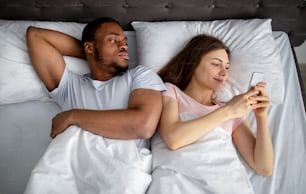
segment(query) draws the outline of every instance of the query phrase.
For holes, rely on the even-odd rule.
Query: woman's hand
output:
[[[256,117],[265,116],[266,116],[268,109],[270,105],[270,100],[266,93],[265,89],[266,87],[266,83],[264,82],[260,82],[256,84],[256,86],[251,89],[257,93],[257,95],[251,96],[249,98],[252,102],[256,102],[249,105],[252,107],[254,113]]]
[[[230,114],[231,114],[231,118],[236,118],[245,116],[249,110],[253,109],[253,103],[254,105],[258,103],[256,99],[255,100],[251,98],[252,96],[257,95],[258,95],[259,91],[255,90],[251,90],[247,92],[233,97],[226,105],[231,111]]]

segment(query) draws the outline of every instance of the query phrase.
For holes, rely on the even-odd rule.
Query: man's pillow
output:
[[[28,53],[26,43],[26,33],[27,27],[31,25],[34,26],[47,28],[61,31],[72,35],[77,38],[80,38],[83,27],[83,24],[58,22],[46,22],[24,21],[4,20],[0,20],[0,61],[0,104],[4,104],[21,102],[33,100],[51,100],[45,89],[43,84],[38,77],[31,64]]]
[[[275,41],[272,35],[271,19],[257,19],[241,20],[230,19],[228,20],[202,21],[181,21],[159,22],[151,22],[133,21],[132,25],[136,32],[137,50],[139,64],[145,65],[150,67],[157,71],[172,58],[175,54],[179,52],[192,37],[199,34],[207,34],[221,39],[231,50],[231,62],[229,72],[230,76],[225,86],[217,95],[220,101],[228,101],[233,96],[247,91],[250,80],[253,72],[264,72],[265,79],[264,80],[267,84],[267,91],[272,103],[279,104],[283,102],[284,92],[284,84],[283,75],[280,63],[280,58]]]
[[[54,22],[32,21],[0,20],[0,98],[0,104],[4,104],[15,103],[34,100],[51,100],[45,89],[45,87],[38,77],[32,66],[30,61],[26,44],[26,33],[27,27],[31,25],[34,26],[56,30],[69,34],[81,40],[81,35],[85,24],[70,22]],[[73,71],[80,74],[84,74],[90,72],[86,60],[66,56],[64,57],[68,68]],[[135,33],[133,32],[126,32],[127,38],[128,36],[129,45],[134,45],[134,50],[133,47],[129,49],[130,57],[130,66],[136,66],[136,58],[135,54],[130,52],[136,52],[136,44],[129,41],[136,42]]]

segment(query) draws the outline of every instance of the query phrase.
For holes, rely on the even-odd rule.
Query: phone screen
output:
[[[253,72],[249,85],[249,89],[253,87],[259,82],[265,81],[264,80],[264,73],[260,72]]]

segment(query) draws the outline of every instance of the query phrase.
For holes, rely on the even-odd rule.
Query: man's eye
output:
[[[113,39],[112,38],[110,42],[113,43],[117,43],[117,40]]]

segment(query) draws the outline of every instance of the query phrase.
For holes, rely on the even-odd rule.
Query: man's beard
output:
[[[99,49],[95,49],[95,57],[96,61],[100,64],[107,65],[105,66],[111,67],[113,68],[109,68],[114,70],[108,73],[112,74],[114,76],[119,75],[124,72],[128,69],[128,66],[123,67],[116,63],[106,64],[104,64],[104,61],[99,51],[97,50]]]

